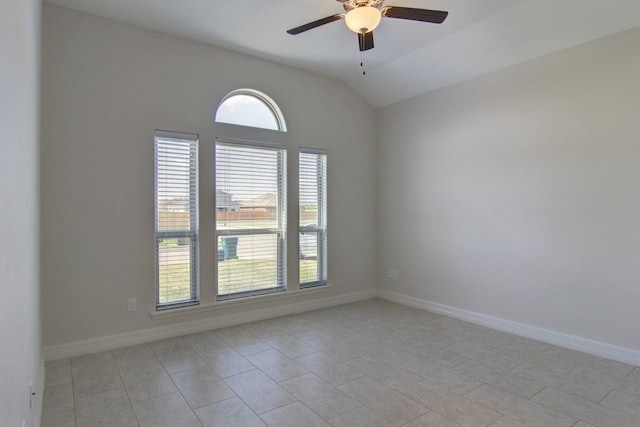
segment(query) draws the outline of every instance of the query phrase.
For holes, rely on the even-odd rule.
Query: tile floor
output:
[[[84,427],[89,426],[226,426],[243,427],[260,426],[295,427],[318,426],[353,427],[399,426],[414,427],[511,427],[522,426],[545,427],[640,427],[640,368],[545,344],[442,316],[375,299],[362,302],[161,341],[118,350],[47,363],[42,426]]]

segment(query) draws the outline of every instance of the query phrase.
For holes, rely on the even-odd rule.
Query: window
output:
[[[217,140],[215,155],[216,197],[216,239],[217,243],[216,280],[218,300],[248,295],[284,290],[286,286],[286,151],[279,147],[240,143]]]
[[[327,278],[327,224],[326,151],[301,148],[299,154],[299,280],[301,288],[326,284]]]
[[[197,135],[172,133],[155,131],[155,227],[156,249],[156,306],[158,310],[173,307],[198,303],[198,139]]]
[[[286,126],[283,115],[275,102],[265,94],[251,89],[239,89],[228,94],[220,104],[216,112],[215,121],[219,122],[286,132]]]

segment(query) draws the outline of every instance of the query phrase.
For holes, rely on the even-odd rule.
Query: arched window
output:
[[[282,132],[287,132],[285,121],[281,111],[275,102],[269,97],[263,93],[252,89],[238,89],[226,95],[216,110],[215,121],[218,122],[279,131]]]

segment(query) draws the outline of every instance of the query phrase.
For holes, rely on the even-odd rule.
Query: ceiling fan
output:
[[[373,31],[379,24],[382,17],[410,20],[440,24],[446,19],[448,12],[444,11],[393,6],[383,6],[384,0],[335,0],[342,4],[346,13],[335,14],[294,28],[287,31],[290,35],[295,35],[338,20],[344,19],[347,27],[358,35],[359,48],[361,52],[374,48]]]

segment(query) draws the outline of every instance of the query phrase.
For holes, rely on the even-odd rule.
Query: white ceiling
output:
[[[343,11],[341,4],[333,0],[45,0],[51,3],[110,18],[145,28],[187,38],[311,71],[344,81],[374,107],[380,107],[550,53],[635,27],[640,26],[640,0],[386,0],[385,5],[447,10],[450,16],[441,25],[385,18],[375,32],[375,48],[365,53],[366,76],[362,75],[356,35],[348,30],[343,21],[337,21],[295,36],[287,34],[285,30]]]

